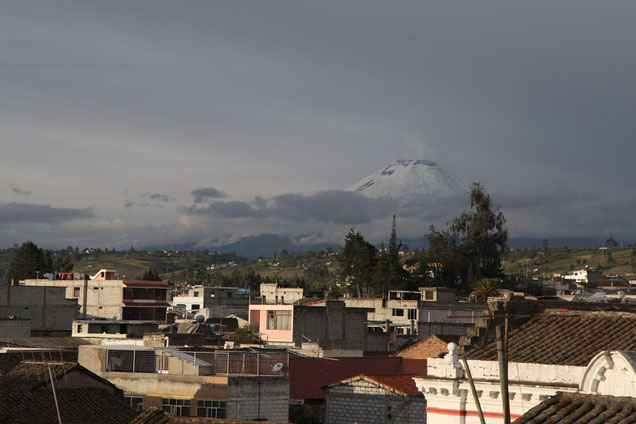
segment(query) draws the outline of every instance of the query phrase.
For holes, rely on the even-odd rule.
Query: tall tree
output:
[[[365,240],[361,233],[352,228],[345,238],[345,244],[342,252],[339,258],[340,272],[340,277],[348,282],[351,293],[360,297],[368,297],[372,292],[371,288],[376,261],[377,248]]]
[[[52,270],[55,272],[71,272],[74,266],[69,255],[66,254],[62,256],[58,256],[53,260],[52,265]]]
[[[147,281],[160,281],[162,280],[156,268],[152,267],[151,267],[146,270],[140,278],[140,280]]]
[[[382,294],[386,294],[388,290],[402,289],[405,283],[406,277],[406,272],[403,268],[400,256],[400,250],[402,246],[402,242],[398,242],[397,233],[396,215],[393,216],[391,233],[389,243],[389,249],[385,252],[388,271],[386,276],[386,280],[382,286]],[[378,263],[380,263],[380,257],[378,257]]]
[[[506,219],[499,205],[494,206],[490,197],[480,183],[473,183],[470,194],[470,209],[464,212],[458,217],[449,222],[447,230],[440,232],[431,226],[427,238],[429,242],[429,250],[425,256],[429,268],[434,267],[438,274],[436,278],[448,284],[461,282],[465,285],[483,278],[491,278],[501,275],[502,269],[502,255],[507,248],[508,232],[506,226]]]
[[[44,273],[52,271],[52,260],[49,252],[42,249],[30,241],[27,241],[19,248],[13,260],[9,266],[7,274],[8,281],[14,280],[17,282],[24,279],[35,278],[44,274]]]

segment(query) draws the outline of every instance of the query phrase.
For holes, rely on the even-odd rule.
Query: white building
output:
[[[625,396],[636,396],[636,325],[636,313],[626,310],[620,312],[600,311],[596,312],[582,311],[559,312],[549,310],[509,333],[508,368],[510,412],[513,421],[543,401],[559,392]],[[427,377],[414,377],[417,387],[427,398],[427,421],[434,423],[459,423],[466,424],[479,423],[478,411],[463,364],[455,352],[456,344],[450,343],[448,354],[443,358],[428,359]],[[495,343],[491,343],[465,355],[486,421],[490,424],[504,423],[499,368]]]
[[[197,285],[188,289],[186,293],[182,295],[173,297],[172,304],[174,309],[194,313],[207,308],[205,315],[209,317],[224,317],[231,314],[237,314],[246,315],[249,303],[249,292],[245,289],[233,287],[214,287],[201,285]]]
[[[159,322],[166,322],[166,312],[169,305],[169,295],[171,287],[167,281],[143,281],[118,279],[114,270],[103,269],[91,277],[86,274],[62,274],[66,279],[60,279],[58,275],[51,275],[52,278],[28,279],[18,282],[24,286],[49,287],[64,287],[66,299],[76,300],[79,305],[79,319],[131,320],[147,320]]]
[[[266,304],[292,304],[298,301],[304,297],[304,292],[302,288],[286,288],[280,287],[275,283],[261,283],[260,288],[260,294]]]
[[[578,270],[572,271],[568,273],[561,276],[565,280],[569,280],[578,283],[588,283],[593,282],[599,280],[603,278],[602,273],[598,271],[593,270],[586,268]]]

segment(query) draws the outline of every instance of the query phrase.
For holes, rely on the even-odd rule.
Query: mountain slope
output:
[[[388,166],[373,173],[347,189],[349,191],[358,192],[368,197],[387,197],[397,202],[400,207],[410,207],[420,205],[424,199],[448,197],[464,191],[456,177],[430,160],[411,160],[399,159]]]

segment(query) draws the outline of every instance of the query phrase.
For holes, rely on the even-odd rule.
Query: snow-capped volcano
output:
[[[375,198],[384,197],[392,199],[402,207],[410,207],[419,205],[424,201],[436,198],[445,198],[464,191],[462,186],[458,181],[456,177],[433,162],[428,160],[409,160],[399,159],[388,166],[373,173],[347,189],[349,191],[358,192],[366,196]]]

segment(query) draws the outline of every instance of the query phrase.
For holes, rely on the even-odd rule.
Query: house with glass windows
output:
[[[66,299],[76,300],[79,306],[78,319],[135,320],[153,321],[161,323],[166,322],[167,316],[167,309],[170,305],[169,300],[170,292],[172,288],[167,281],[144,281],[120,279],[115,270],[104,269],[93,275],[74,273],[66,273],[63,280],[59,274],[49,274],[47,278],[21,280],[19,284],[23,286],[54,287],[64,287]]]
[[[178,416],[222,418],[261,421],[288,422],[289,382],[289,354],[285,351],[261,351],[257,352],[233,350],[198,351],[187,351],[170,348],[156,348],[128,345],[85,345],[79,350],[78,361],[83,366],[116,386],[123,391],[129,405],[138,410],[145,410],[152,407],[159,408]]]
[[[249,323],[259,334],[268,345],[292,347],[307,350],[319,351],[319,354],[337,354],[341,356],[347,351],[361,353],[365,351],[389,351],[389,333],[382,333],[370,332],[367,326],[367,314],[374,309],[367,308],[346,307],[344,302],[340,300],[322,300],[302,305],[266,304],[251,304],[249,311]]]

